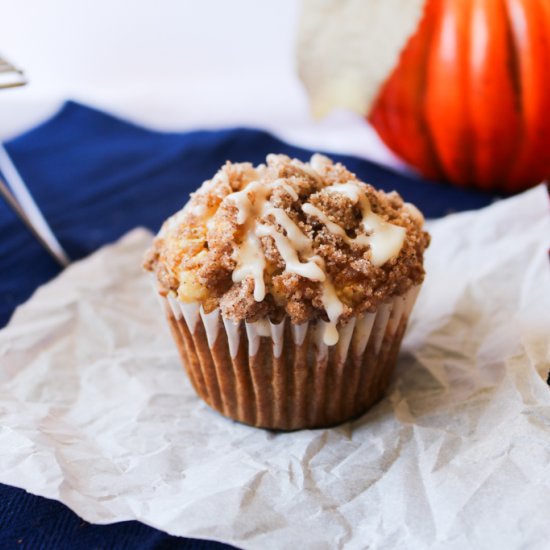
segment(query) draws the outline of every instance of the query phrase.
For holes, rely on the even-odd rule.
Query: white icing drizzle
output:
[[[298,255],[298,251],[291,240],[278,232],[274,226],[262,225],[257,225],[257,232],[260,237],[265,236],[269,236],[273,238],[278,250],[286,265],[285,268],[287,272],[299,275],[314,281],[323,281],[327,278],[324,270],[320,267],[318,263],[321,258],[317,256],[313,256],[305,262],[301,262]]]
[[[330,322],[326,324],[323,336],[324,343],[328,345],[334,345],[338,342],[339,336],[336,326],[340,317],[343,312],[344,306],[337,296],[334,287],[330,281],[327,278],[322,285],[322,301]]]
[[[318,153],[316,153],[311,156],[310,163],[311,167],[318,175],[322,172],[324,168],[331,165],[331,161],[325,156]]]
[[[323,281],[326,277],[324,271],[319,265],[322,261],[320,257],[313,255],[310,240],[291,219],[283,209],[273,207],[266,199],[276,182],[269,185],[252,182],[241,191],[232,194],[231,198],[238,210],[237,215],[237,223],[244,226],[245,236],[242,243],[236,252],[237,266],[232,275],[233,282],[240,282],[250,275],[254,280],[254,299],[261,302],[265,297],[265,285],[263,277],[265,266],[265,259],[259,238],[263,236],[268,236],[272,237],[286,265],[286,270],[315,281]],[[272,215],[277,223],[286,230],[287,236],[277,231],[276,227],[262,224],[259,219],[267,215]],[[305,255],[306,261],[301,263],[298,253]]]
[[[285,268],[287,272],[293,273],[321,283],[322,291],[322,301],[329,319],[324,332],[324,344],[333,345],[338,342],[338,332],[336,328],[339,318],[343,312],[344,306],[337,296],[335,289],[326,274],[324,261],[319,255],[314,255],[311,241],[291,219],[284,210],[276,208],[268,208],[265,213],[273,216],[275,220],[287,233],[286,237],[277,231],[275,226],[259,225],[257,229],[259,236],[268,236],[272,237],[282,258],[285,262]],[[301,263],[298,253],[302,254],[306,261]]]
[[[308,215],[313,216],[319,219],[327,228],[333,234],[341,236],[345,241],[351,244],[354,240],[347,236],[346,232],[342,227],[335,223],[331,221],[325,213],[318,208],[313,205],[309,203],[302,204],[302,211]]]
[[[325,191],[332,192],[336,192],[344,195],[348,198],[355,204],[359,201],[361,196],[363,193],[362,189],[356,184],[352,182],[346,183],[339,183],[328,186],[323,189]]]
[[[279,185],[287,192],[294,201],[298,201],[299,197],[297,193],[292,187],[292,186],[287,183],[283,181],[280,181]]]
[[[368,219],[364,218],[362,223],[365,228],[373,233],[367,237],[371,248],[371,260],[374,266],[380,266],[384,264],[389,260],[397,256],[402,248],[405,237],[405,228],[388,223],[372,212]]]
[[[336,326],[344,310],[344,305],[339,299],[332,283],[326,273],[324,260],[314,253],[312,242],[283,209],[274,207],[268,198],[275,186],[281,186],[296,201],[299,197],[295,190],[286,182],[279,180],[269,184],[252,181],[244,189],[229,196],[237,209],[237,223],[243,227],[244,235],[242,243],[234,253],[237,266],[232,275],[233,282],[240,282],[251,276],[254,281],[254,299],[259,302],[265,298],[266,290],[264,281],[265,259],[259,238],[268,236],[272,238],[285,264],[285,270],[321,284],[322,302],[329,319],[329,323],[324,323],[323,340],[326,345],[335,345],[338,341],[338,331]],[[303,212],[320,220],[330,232],[341,237],[349,244],[357,244],[365,247],[370,246],[371,262],[378,267],[397,255],[401,249],[405,236],[405,229],[387,222],[373,212],[369,202],[362,189],[354,182],[340,184],[334,184],[324,189],[330,192],[337,192],[345,195],[355,204],[359,205],[362,215],[361,224],[367,233],[353,238],[349,237],[341,226],[331,221],[325,213],[313,205],[308,203],[302,205]],[[277,225],[283,228],[286,235],[277,230],[277,226],[260,221],[267,216],[272,216]],[[317,178],[320,176],[312,169]]]
[[[242,225],[251,220],[254,221],[254,217],[261,214],[262,207],[272,187],[263,184],[258,181],[253,181],[246,186],[242,191],[232,193],[230,196],[238,210],[237,217],[237,224]]]
[[[254,299],[259,302],[265,298],[265,284],[264,280],[265,258],[262,251],[260,240],[254,231],[247,231],[245,238],[238,251],[238,264],[232,275],[233,282],[240,282],[250,276],[254,279]]]
[[[256,220],[263,214],[264,204],[271,189],[257,181],[248,184],[243,190],[229,195],[237,208],[237,223],[244,226],[245,235],[242,243],[237,252],[237,266],[232,275],[233,282],[240,282],[251,276],[254,281],[254,299],[259,302],[265,298],[265,286],[264,279],[265,259],[257,231],[258,224]]]
[[[349,238],[342,227],[334,223],[319,209],[307,203],[302,206],[302,210],[307,214],[315,216],[323,222],[329,231],[341,237],[349,244],[357,244],[361,246],[370,246],[372,265],[380,266],[398,255],[403,245],[406,232],[405,228],[389,223],[372,211],[370,204],[362,189],[355,183],[350,182],[342,184],[334,184],[325,188],[326,191],[341,193],[351,200],[354,204],[358,204],[363,218],[360,223],[367,233],[353,238]]]
[[[286,231],[288,239],[297,250],[302,253],[311,253],[311,242],[310,240],[293,221],[283,209],[277,208],[268,208],[265,213],[268,215],[272,215],[277,223]]]

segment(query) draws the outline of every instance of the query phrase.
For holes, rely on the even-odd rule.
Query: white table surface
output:
[[[233,126],[253,126],[269,130],[287,141],[310,148],[354,154],[403,170],[402,165],[386,148],[360,116],[347,112],[335,112],[319,122],[311,118],[305,93],[297,76],[294,57],[294,45],[300,0],[255,1],[251,0],[95,0],[91,2],[68,0],[20,0],[0,0],[1,27],[0,53],[25,69],[30,82],[29,86],[0,92],[0,139],[5,140],[31,127],[55,112],[64,100],[70,98],[98,107],[152,128],[163,130],[179,130]]]

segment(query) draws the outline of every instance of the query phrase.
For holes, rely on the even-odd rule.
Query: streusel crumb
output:
[[[423,217],[415,207],[404,202],[397,192],[384,193],[361,181],[343,166],[317,154],[307,163],[281,155],[268,155],[265,165],[254,167],[248,163],[226,163],[211,180],[205,182],[182,210],[166,221],[143,262],[146,269],[155,273],[162,294],[172,294],[185,302],[200,302],[207,312],[219,306],[225,318],[253,321],[266,316],[277,321],[287,314],[296,325],[318,318],[326,320],[344,320],[363,312],[372,311],[391,296],[401,295],[424,279],[423,253],[429,242],[429,236],[423,229]]]

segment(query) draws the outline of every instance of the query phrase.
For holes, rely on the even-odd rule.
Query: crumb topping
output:
[[[337,340],[336,323],[361,313],[374,310],[389,297],[403,294],[424,279],[423,253],[429,242],[429,235],[423,231],[423,216],[414,206],[404,202],[396,192],[384,193],[359,180],[343,166],[317,154],[307,163],[281,155],[268,155],[265,163],[255,167],[248,163],[226,163],[211,180],[204,182],[185,207],[164,223],[144,261],[145,268],[155,273],[161,293],[173,295],[185,302],[200,302],[207,313],[218,306],[225,318],[252,321],[265,317],[277,321],[287,314],[295,325],[319,318],[329,322],[325,341],[333,344]]]

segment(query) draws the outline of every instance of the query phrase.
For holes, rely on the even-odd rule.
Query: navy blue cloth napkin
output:
[[[243,128],[181,133],[161,133],[142,128],[99,111],[73,102],[67,102],[54,117],[5,146],[56,235],[72,259],[83,258],[104,244],[112,242],[136,226],[145,226],[156,232],[164,219],[182,206],[191,192],[212,175],[227,160],[261,163],[269,152],[282,153],[305,160],[313,153],[287,144],[263,131]],[[84,522],[63,505],[4,485],[0,485],[0,548],[221,548],[227,546],[216,543],[171,537],[137,522],[128,522],[107,526],[95,526]],[[38,286],[48,281],[60,271],[58,267],[4,203],[0,201],[0,327],[6,324],[15,307],[25,301]],[[386,190],[396,190],[408,201],[415,203],[427,217],[438,217],[450,212],[482,207],[494,200],[493,196],[408,177],[360,159],[338,155],[329,156],[341,161],[362,179]]]

